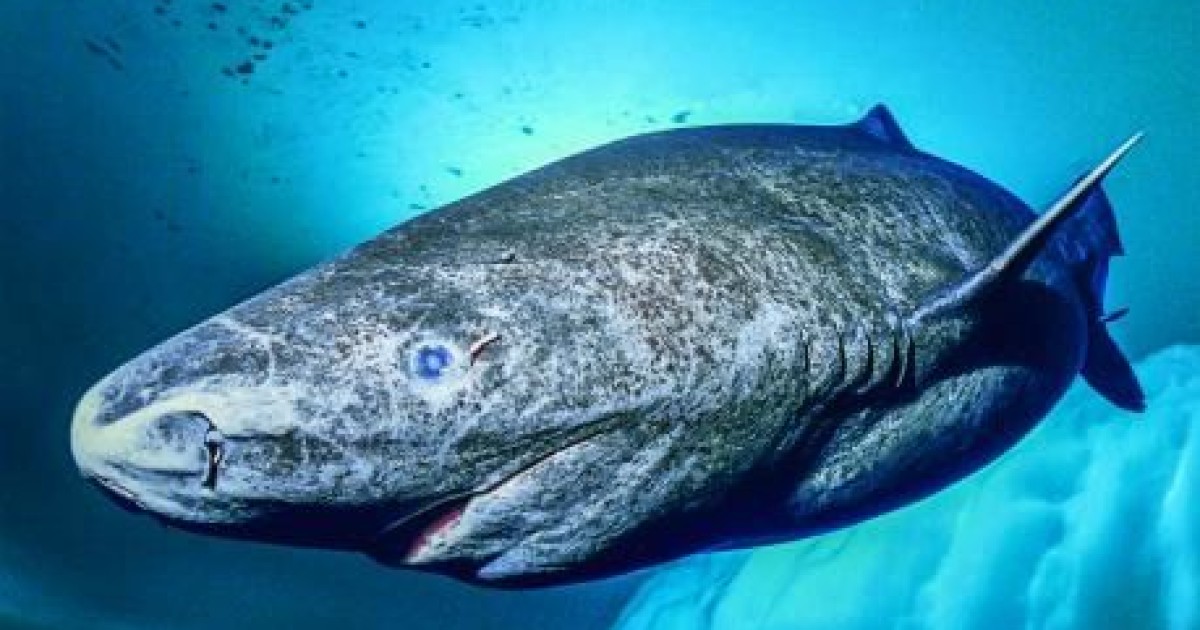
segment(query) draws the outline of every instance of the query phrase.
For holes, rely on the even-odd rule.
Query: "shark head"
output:
[[[729,408],[735,380],[748,377],[734,362],[759,363],[754,349],[768,345],[763,335],[746,334],[740,346],[694,333],[710,361],[726,368],[708,385],[687,338],[670,340],[669,322],[647,306],[666,307],[670,299],[614,289],[611,274],[589,266],[550,262],[375,267],[368,247],[289,281],[175,336],[120,367],[89,390],[78,404],[71,430],[71,448],[82,474],[127,508],[152,514],[170,525],[202,533],[276,543],[362,551],[390,565],[437,571],[471,581],[518,582],[592,571],[603,554],[636,532],[694,508],[711,484],[721,485],[756,439],[766,445],[769,434],[730,422],[702,422],[707,411]],[[669,286],[648,272],[644,286]],[[705,456],[693,455],[691,446],[704,443]]]

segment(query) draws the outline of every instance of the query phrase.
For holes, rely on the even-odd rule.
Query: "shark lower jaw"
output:
[[[182,519],[153,513],[149,514],[164,525],[193,534],[285,546],[357,552],[370,544],[375,533],[398,512],[410,512],[412,507],[382,506],[337,506],[323,505],[301,506],[290,505],[264,508],[261,514],[236,523],[217,523]]]
[[[87,475],[87,481],[99,489],[103,495],[123,510],[138,516],[147,516],[165,526],[192,534],[280,545],[350,551],[360,551],[385,524],[394,521],[396,514],[412,514],[415,502],[393,502],[375,505],[304,504],[272,499],[228,501],[219,506],[194,505],[192,509],[184,509],[152,496],[137,493],[125,486],[115,477],[100,475]]]

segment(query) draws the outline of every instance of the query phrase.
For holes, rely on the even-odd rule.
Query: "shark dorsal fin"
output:
[[[1128,139],[1096,167],[1079,180],[1046,211],[1032,223],[1001,253],[980,270],[972,273],[961,282],[935,295],[916,309],[908,320],[912,324],[946,313],[958,310],[976,301],[997,287],[1020,278],[1042,250],[1057,228],[1077,213],[1093,190],[1118,162],[1144,135],[1138,133]]]
[[[895,147],[912,150],[913,146],[900,128],[894,117],[885,105],[877,104],[870,109],[861,119],[852,124],[854,128],[880,141]]]

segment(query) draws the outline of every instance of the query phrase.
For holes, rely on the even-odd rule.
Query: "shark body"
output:
[[[361,551],[388,565],[441,572],[468,581],[505,586],[556,584],[632,570],[695,552],[789,540],[858,522],[926,495],[976,470],[1012,445],[1044,416],[1078,374],[1122,408],[1141,409],[1141,388],[1106,331],[1102,297],[1108,258],[1121,251],[1111,210],[1098,182],[1132,143],[1127,143],[1041,216],[991,181],[911,146],[886,110],[879,106],[857,123],[843,126],[741,125],[684,129],[637,136],[575,155],[402,224],[372,240],[169,339],[105,377],[81,399],[72,426],[72,449],[81,471],[120,502],[187,530],[261,541]]]

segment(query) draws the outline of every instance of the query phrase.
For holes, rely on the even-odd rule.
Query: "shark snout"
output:
[[[123,414],[113,411],[118,406],[101,384],[88,391],[78,403],[72,420],[70,441],[73,457],[81,473],[123,500],[141,504],[168,487],[181,483],[211,485],[213,453],[220,443],[219,433],[209,418],[201,411],[170,405],[154,405]]]

